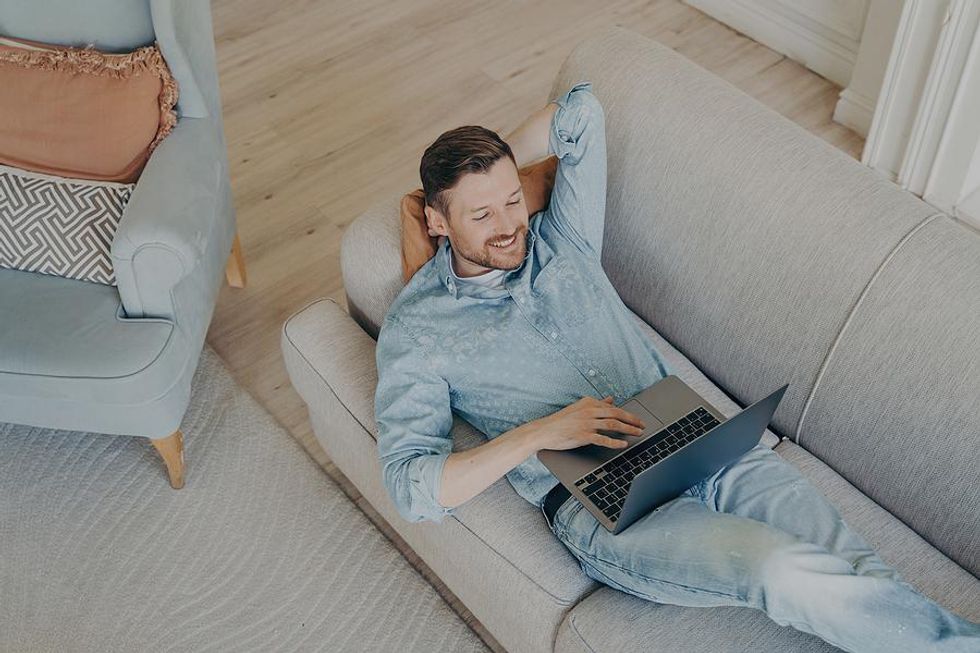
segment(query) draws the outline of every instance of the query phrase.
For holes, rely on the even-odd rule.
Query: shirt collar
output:
[[[444,238],[436,254],[436,268],[438,272],[440,281],[449,294],[456,298],[461,294],[461,286],[465,285],[455,282],[451,269],[451,246],[448,238]],[[522,264],[505,275],[505,280],[520,275],[526,266],[536,240],[536,235],[533,230],[528,228],[526,238],[526,251]],[[476,286],[472,284],[466,284],[462,294],[473,294],[486,295],[487,288]],[[501,291],[503,295],[509,294],[505,288]]]

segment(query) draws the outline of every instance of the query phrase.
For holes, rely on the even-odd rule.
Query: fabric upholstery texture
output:
[[[0,124],[0,163],[47,174],[104,181],[135,182],[151,153],[176,124],[177,85],[157,47],[146,46],[124,54],[103,53],[93,48],[75,48],[0,38],[0,104],[5,119]]]
[[[923,226],[904,243],[882,269],[854,311],[825,367],[802,425],[799,443],[973,574],[980,575],[980,486],[978,482],[980,421],[977,387],[980,373],[980,233],[943,215]]]
[[[49,176],[0,165],[0,267],[35,272],[116,286],[110,255],[110,246],[126,204],[132,192],[133,184],[106,183]]]

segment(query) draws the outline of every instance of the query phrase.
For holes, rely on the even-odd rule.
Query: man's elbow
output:
[[[406,521],[412,523],[427,521],[440,524],[446,515],[451,514],[453,509],[441,506],[430,488],[422,482],[418,468],[421,462],[418,458],[395,460],[383,463],[382,469],[383,483],[391,500],[400,516]]]

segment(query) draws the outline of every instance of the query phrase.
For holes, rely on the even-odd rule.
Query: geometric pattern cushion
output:
[[[116,281],[110,258],[111,243],[135,184],[68,179],[35,173],[0,165],[0,267],[53,275],[115,286]]]

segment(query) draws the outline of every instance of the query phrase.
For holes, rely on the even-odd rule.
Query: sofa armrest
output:
[[[319,390],[325,385],[358,423],[376,439],[377,427],[374,416],[374,396],[377,380],[375,353],[376,342],[332,299],[322,298],[315,301],[290,316],[282,327],[281,342],[285,363],[293,386],[312,410],[325,414],[330,412],[317,407],[327,399]]]
[[[222,194],[228,191],[222,181],[226,174],[225,158],[214,122],[208,119],[183,118],[154,151],[145,167],[126,207],[111,247],[112,260],[123,307],[129,317],[176,318],[172,289],[198,265],[208,249],[209,239],[221,231],[213,228],[224,212],[219,210],[225,203]]]

